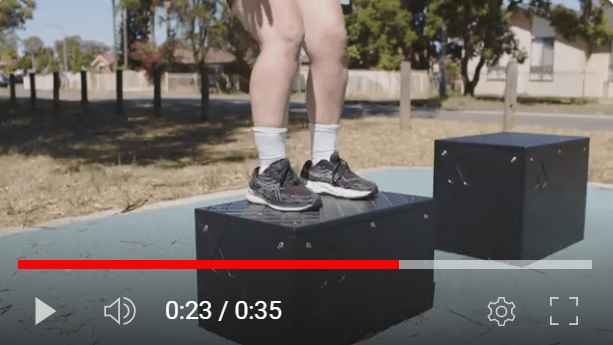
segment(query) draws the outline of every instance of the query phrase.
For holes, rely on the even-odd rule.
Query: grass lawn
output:
[[[199,121],[199,108],[180,105],[163,108],[163,117],[155,118],[150,115],[152,109],[142,108],[126,109],[124,118],[116,120],[111,103],[91,110],[86,119],[78,116],[78,107],[65,109],[63,113],[54,115],[44,111],[35,113],[22,109],[5,117],[0,128],[0,227],[26,226],[62,217],[83,215],[109,209],[131,210],[144,204],[245,187],[250,173],[257,164],[257,154],[251,129],[249,105],[218,106],[207,122]],[[412,130],[400,131],[398,118],[370,116],[343,119],[338,150],[353,169],[394,166],[433,166],[433,143],[435,139],[501,131],[501,125],[467,123],[420,119],[412,120]],[[516,127],[515,131],[591,136],[590,181],[613,184],[613,132],[601,131],[588,132],[570,129]],[[293,112],[290,117],[290,132],[287,142],[289,156],[296,171],[309,157],[310,145],[306,113]]]
[[[574,102],[567,100],[557,99],[555,103],[544,103],[547,99],[542,99],[543,103],[538,104],[539,98],[533,99],[524,99],[517,103],[517,112],[554,113],[580,114],[599,115],[613,115],[613,104],[599,103],[594,100],[578,100]],[[479,99],[463,96],[451,97],[441,103],[441,108],[463,110],[490,110],[497,109],[502,111],[504,107],[504,102],[499,100],[491,99]],[[585,104],[581,104],[581,101],[585,101]]]

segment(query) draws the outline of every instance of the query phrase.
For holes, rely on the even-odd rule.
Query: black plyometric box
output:
[[[211,302],[213,317],[208,320],[200,320],[200,327],[241,344],[351,344],[430,309],[433,303],[434,286],[432,269],[415,270],[375,269],[340,270],[289,269],[271,270],[261,269],[245,270],[198,270],[198,300]],[[303,212],[280,212],[261,205],[250,204],[246,200],[195,210],[197,255],[197,260],[434,260],[434,201],[429,198],[381,192],[374,199],[355,201],[339,199],[329,196],[322,196],[323,206],[319,211]],[[261,320],[253,319],[257,301],[266,302],[270,313],[270,301],[281,301],[282,318],[275,320],[268,318]],[[245,301],[254,308],[244,320],[235,318],[235,306],[238,301]],[[217,318],[225,301],[229,301],[228,310],[220,323]]]
[[[589,137],[578,137],[504,132],[435,141],[434,194],[437,212],[436,249],[485,259],[502,260],[539,260],[584,239],[589,147]]]

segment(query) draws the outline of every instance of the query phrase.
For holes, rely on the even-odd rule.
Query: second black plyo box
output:
[[[589,138],[565,136],[506,132],[439,140],[435,142],[434,193],[437,213],[436,248],[443,250],[484,259],[503,260],[539,260],[583,239],[584,234],[589,148]]]

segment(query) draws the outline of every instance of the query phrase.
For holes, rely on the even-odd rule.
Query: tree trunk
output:
[[[128,57],[129,53],[128,46],[128,37],[127,10],[128,12],[127,7],[124,6],[123,11],[123,25],[124,45],[123,49],[124,53],[124,70],[128,71]]]
[[[150,9],[150,13],[151,31],[151,42],[154,48],[155,46],[156,48],[156,23],[155,19],[156,19],[155,13],[156,9],[153,5]]]
[[[113,51],[113,55],[115,55],[115,59],[118,60],[117,53],[117,42],[116,13],[116,5],[115,0],[111,0],[112,2],[112,6],[113,26]]]
[[[462,59],[462,76],[464,84],[464,95],[469,95],[474,98],[474,92],[480,78],[480,74],[481,70],[485,63],[485,59],[481,56],[474,72],[472,81],[469,79],[468,72],[468,62],[469,58],[466,54]]]
[[[471,81],[469,80],[468,75],[468,62],[469,58],[465,47],[464,56],[462,57],[461,64],[461,73],[463,81],[464,87],[464,95],[468,95],[470,94],[472,96],[474,92]]]

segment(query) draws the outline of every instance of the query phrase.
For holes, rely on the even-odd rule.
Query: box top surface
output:
[[[431,198],[384,192],[380,192],[375,198],[368,200],[350,200],[337,198],[330,196],[322,195],[322,208],[316,211],[298,212],[285,212],[277,211],[266,206],[250,203],[246,200],[212,206],[205,210],[226,215],[258,221],[293,228],[298,228],[325,222],[337,219],[399,206],[403,205],[416,204],[431,200]]]
[[[443,142],[464,143],[496,146],[515,147],[519,147],[523,148],[545,146],[571,142],[573,141],[589,139],[586,137],[555,135],[520,133],[516,132],[499,132],[501,133],[496,133],[461,137],[437,140]]]

